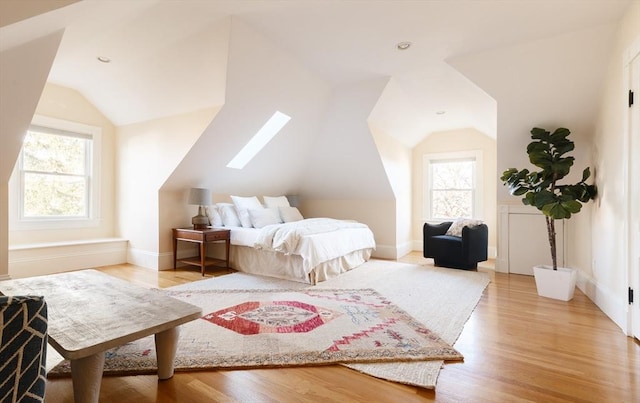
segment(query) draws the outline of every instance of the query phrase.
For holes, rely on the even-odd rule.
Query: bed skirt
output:
[[[233,269],[244,272],[259,275],[273,277],[310,284],[315,284],[337,276],[358,266],[369,260],[373,249],[369,248],[355,251],[348,254],[322,263],[312,268],[311,273],[305,273],[303,266],[303,258],[298,255],[287,255],[278,252],[261,250],[245,246],[231,245],[230,252],[230,264]]]

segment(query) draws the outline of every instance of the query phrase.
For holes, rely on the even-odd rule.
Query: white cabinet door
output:
[[[552,265],[551,255],[544,215],[538,212],[534,214],[522,213],[510,213],[508,219],[508,264],[510,273],[518,274],[533,275],[533,266],[542,264],[545,265]],[[558,266],[563,266],[564,262],[563,248],[564,230],[564,220],[556,220],[555,224],[556,234],[556,244]]]

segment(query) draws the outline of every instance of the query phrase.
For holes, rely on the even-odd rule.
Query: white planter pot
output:
[[[534,274],[538,295],[559,300],[568,301],[573,298],[577,277],[577,270],[569,268],[558,267],[555,272],[551,266],[533,266]]]

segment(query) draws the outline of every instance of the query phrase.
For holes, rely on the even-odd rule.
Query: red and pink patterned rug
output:
[[[364,363],[435,360],[461,360],[463,356],[438,336],[373,289],[312,289],[290,290],[215,290],[157,291],[201,307],[204,317],[182,326],[176,357],[176,370],[216,369],[322,365],[340,363]],[[147,337],[106,352],[105,374],[131,374],[154,373],[156,369],[154,337]],[[66,376],[71,371],[67,360],[50,370],[49,376]]]

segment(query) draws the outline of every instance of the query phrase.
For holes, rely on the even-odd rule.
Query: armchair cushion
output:
[[[46,360],[47,338],[47,307],[43,297],[33,296],[0,296],[0,402],[44,402],[46,379]]]

